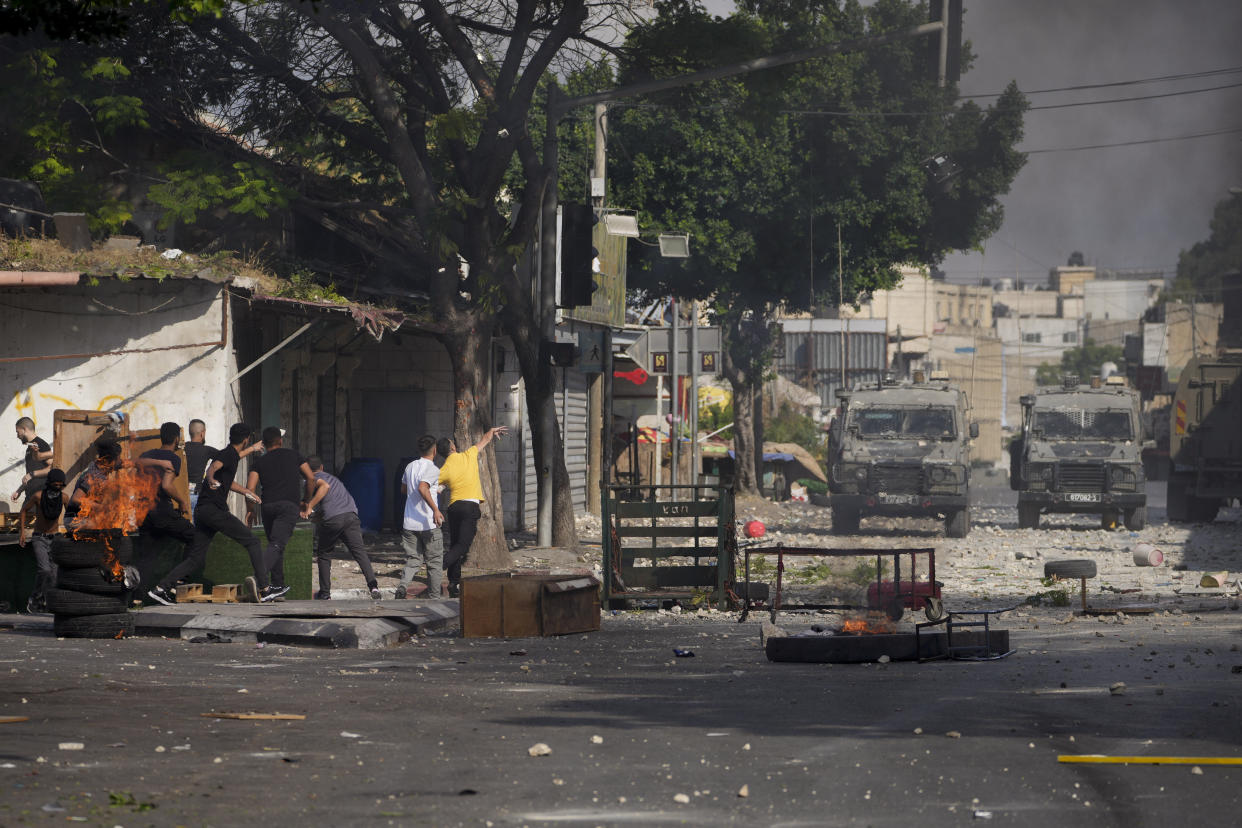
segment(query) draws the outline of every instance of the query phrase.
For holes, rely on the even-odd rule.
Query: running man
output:
[[[25,473],[17,490],[12,493],[11,500],[17,502],[24,494],[27,498],[41,487],[51,468],[53,454],[51,446],[36,434],[34,421],[29,417],[23,416],[16,421],[16,436],[25,447]]]
[[[53,468],[48,471],[45,487],[29,496],[23,504],[19,517],[19,546],[24,548],[27,543],[27,513],[32,511],[35,517],[32,540],[37,570],[35,588],[28,600],[26,611],[33,614],[45,612],[46,590],[55,584],[56,568],[51,559],[52,542],[65,505],[63,493],[67,478],[62,470]]]
[[[310,518],[313,511],[322,503],[322,508],[315,536],[315,556],[319,578],[319,590],[314,597],[318,599],[331,599],[331,553],[338,539],[343,539],[347,549],[359,566],[366,581],[372,599],[382,598],[370,560],[364,546],[361,526],[355,501],[341,481],[323,470],[322,460],[315,455],[306,460],[316,481],[309,500],[300,513],[302,518]]]
[[[262,436],[265,453],[252,466],[248,476],[247,489],[258,492],[261,498],[260,515],[267,541],[265,558],[270,568],[271,586],[278,588],[285,588],[283,558],[284,550],[292,536],[299,514],[303,499],[301,481],[305,480],[307,493],[313,491],[316,481],[308,464],[294,450],[283,447],[283,434],[281,429],[270,426],[264,429]],[[249,509],[252,516],[254,509],[252,504]]]
[[[406,497],[401,544],[406,554],[406,561],[400,584],[396,589],[395,598],[400,599],[407,597],[408,588],[419,568],[426,565],[428,590],[426,598],[440,599],[443,576],[443,542],[440,528],[445,522],[437,504],[439,470],[434,463],[437,449],[435,437],[426,434],[417,441],[420,457],[407,466],[403,475],[402,490]]]

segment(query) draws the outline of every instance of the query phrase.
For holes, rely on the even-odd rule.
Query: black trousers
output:
[[[338,540],[343,540],[347,549],[359,566],[369,588],[377,588],[377,581],[368,555],[365,549],[360,521],[357,512],[347,512],[319,521],[315,537],[315,556],[319,578],[319,590],[326,593],[331,589],[331,554]]]
[[[140,528],[141,533],[157,537],[171,537],[185,544],[192,543],[195,533],[194,525],[180,513],[175,504],[160,502],[149,512]]]
[[[451,539],[451,544],[446,552],[444,564],[450,584],[458,584],[461,579],[461,571],[463,564],[467,562],[470,549],[477,530],[477,525],[481,515],[480,505],[472,501],[456,501],[449,506],[447,512],[447,522]]]
[[[265,558],[270,568],[270,578],[272,586],[281,587],[285,586],[283,553],[291,537],[300,514],[299,504],[291,501],[275,501],[261,503],[261,512],[262,524],[268,541],[265,551]]]
[[[265,589],[269,584],[269,567],[265,562],[263,547],[245,524],[226,509],[210,501],[200,500],[194,514],[195,519],[193,540],[187,546],[186,557],[158,582],[161,588],[168,589],[176,582],[200,569],[205,565],[210,544],[217,533],[222,533],[247,549],[252,565],[259,590]]]

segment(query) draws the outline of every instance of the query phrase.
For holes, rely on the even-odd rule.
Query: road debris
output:
[[[553,752],[549,745],[542,743],[537,743],[528,748],[528,754],[532,757],[540,757],[549,755]]]

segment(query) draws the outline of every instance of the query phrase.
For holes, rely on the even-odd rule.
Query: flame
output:
[[[105,548],[100,569],[116,583],[124,579],[124,567],[114,548],[114,539],[120,534],[135,532],[156,503],[161,479],[126,463],[95,483],[83,498],[80,509],[73,525],[72,534],[75,539],[101,539]]]
[[[113,530],[128,533],[135,532],[155,505],[161,479],[127,464],[96,482],[84,497],[74,525],[74,532],[96,530]]]
[[[889,634],[895,632],[895,624],[886,615],[872,614],[868,616],[861,616],[845,619],[842,626],[842,633],[853,634]]]

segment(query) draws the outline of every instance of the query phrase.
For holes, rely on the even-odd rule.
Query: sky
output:
[[[959,86],[963,96],[999,91],[1013,78],[1035,106],[1088,101],[1090,105],[1027,112],[1022,150],[1032,153],[1006,197],[1004,226],[976,253],[951,255],[944,264],[948,278],[957,282],[1016,275],[1027,280],[1040,279],[1054,266],[1064,264],[1073,250],[1083,252],[1086,263],[1108,268],[1151,268],[1174,272],[1179,252],[1208,236],[1213,207],[1242,182],[1242,3],[1235,0],[965,0],[964,32],[978,58]],[[1209,76],[1069,92],[1033,93],[1037,90],[1138,80],[1226,69],[1240,70]],[[1068,148],[1182,137],[1224,130],[1232,133],[1207,137],[1073,151]],[[1224,86],[1231,88],[1119,103],[1100,102]]]
[[[1081,102],[1088,105],[1028,111],[1021,149],[1032,153],[1003,201],[1004,225],[978,252],[951,254],[942,265],[949,280],[967,282],[1011,276],[1037,282],[1079,250],[1090,264],[1105,268],[1175,270],[1179,252],[1207,237],[1214,204],[1230,196],[1229,188],[1242,186],[1242,3],[1237,0],[965,0],[964,34],[977,58],[960,82],[960,93],[973,96],[999,92],[1013,79],[1035,107]],[[1059,92],[1035,92],[1074,86],[1112,84],[1209,71],[1207,76]],[[734,6],[729,0],[708,0],[711,12],[726,15]],[[1168,140],[1224,130],[1234,132],[1207,137]],[[1129,145],[1075,150],[1069,148],[1137,142]],[[1108,103],[1102,101],[1136,97],[1148,100]],[[1211,87],[1230,87],[1193,94],[1185,92]]]

